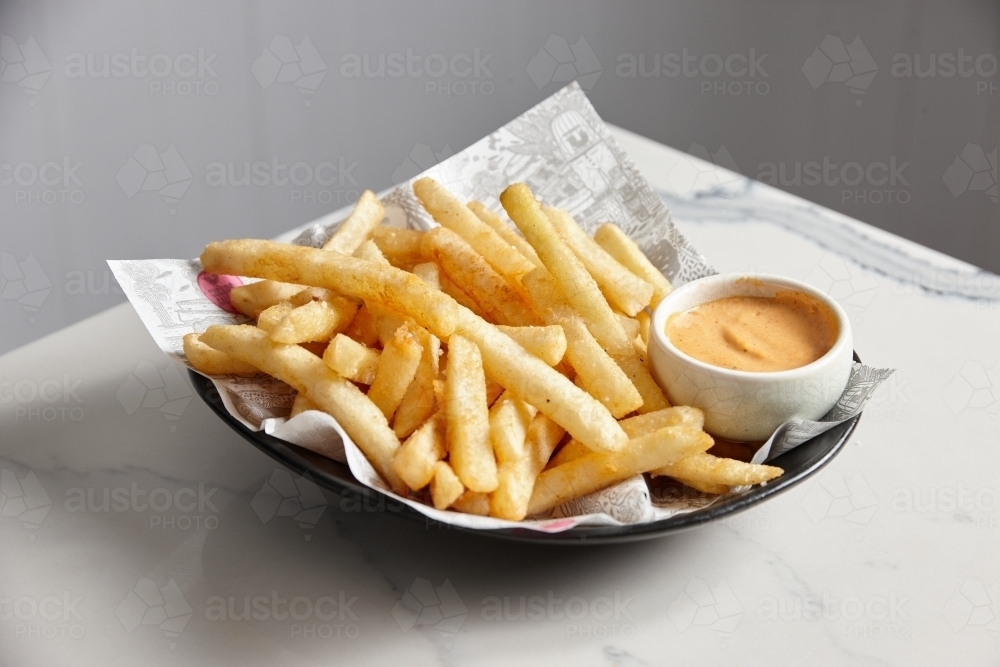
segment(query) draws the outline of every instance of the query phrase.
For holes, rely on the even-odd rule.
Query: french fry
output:
[[[594,236],[595,242],[599,245],[621,264],[637,276],[653,286],[654,290],[649,306],[652,310],[673,288],[669,281],[649,260],[635,242],[631,239],[618,227],[612,223],[605,223],[598,228]]]
[[[587,446],[595,450],[614,451],[626,446],[627,438],[611,414],[600,402],[576,386],[569,380],[523,348],[496,328],[466,309],[459,307],[458,333],[476,343],[482,355],[484,369],[488,375],[512,392],[514,396],[533,405]]]
[[[200,337],[203,343],[256,367],[291,386],[333,417],[364,453],[373,466],[396,493],[406,494],[406,487],[390,465],[400,444],[380,409],[354,385],[331,370],[320,359],[298,345],[287,345],[272,341],[264,331],[248,325],[213,325]]]
[[[317,249],[268,241],[246,239],[210,243],[200,258],[205,271],[230,275],[250,276],[327,288],[346,296],[378,303],[410,317],[439,337],[446,338],[453,332],[457,318],[457,304],[448,296],[435,290],[417,277],[399,269],[356,258]]]
[[[439,375],[441,346],[439,339],[418,327],[416,337],[422,348],[420,361],[413,379],[396,411],[393,426],[398,437],[405,438],[433,414],[438,405],[434,391],[434,382]]]
[[[557,230],[570,248],[583,264],[597,283],[610,305],[629,316],[633,317],[648,305],[653,295],[654,289],[652,285],[637,276],[616,260],[590,237],[578,224],[567,211],[551,207],[544,207],[544,211]]]
[[[495,323],[523,326],[537,324],[538,320],[530,304],[468,243],[459,235],[443,226],[427,232],[423,239],[423,250],[425,255],[433,259],[448,278],[462,289]]]
[[[442,272],[439,276],[441,291],[450,296],[459,304],[475,313],[476,315],[485,319],[487,315],[470,297],[445,275]]]
[[[487,405],[491,407],[496,401],[505,391],[504,387],[491,378],[487,377],[486,382]]]
[[[672,464],[653,470],[653,474],[674,477],[687,484],[691,481],[700,483],[733,486],[755,485],[771,480],[783,474],[783,469],[773,466],[755,464],[724,458],[719,458],[707,453],[703,453],[680,460]]]
[[[462,513],[484,516],[488,516],[490,511],[489,496],[488,494],[467,490],[453,502],[452,508]]]
[[[441,510],[446,509],[450,506],[462,495],[465,490],[459,478],[448,463],[443,461],[438,461],[434,466],[434,475],[430,482],[430,487],[432,502],[435,508]]]
[[[366,190],[358,200],[351,214],[341,224],[335,233],[323,246],[323,250],[339,252],[345,255],[351,255],[360,244],[371,238],[374,231],[380,224],[385,214],[383,205],[372,191]]]
[[[295,398],[289,415],[289,419],[293,418],[305,411],[310,410],[319,410],[320,408],[302,394],[297,394]]]
[[[186,359],[194,369],[207,375],[234,375],[248,377],[252,377],[261,373],[256,367],[225,354],[205,344],[199,340],[199,334],[189,333],[183,337],[183,348]]]
[[[374,320],[367,306],[363,304],[359,309],[355,316],[343,333],[350,338],[367,347],[372,347],[380,342],[377,329],[375,327]]]
[[[699,409],[687,406],[676,406],[640,415],[619,421],[619,425],[630,439],[636,438],[647,435],[663,428],[681,426],[702,431],[704,424],[704,413]],[[559,465],[589,452],[587,448],[573,438],[561,448],[549,463],[549,468]]]
[[[441,289],[440,280],[440,275],[438,267],[434,262],[426,262],[415,265],[412,272],[423,280],[432,287],[439,290]]]
[[[490,444],[488,412],[483,365],[479,348],[471,341],[458,334],[453,334],[448,342],[448,354],[444,410],[447,421],[447,439],[450,463],[464,486],[476,492],[491,492],[497,487],[497,472],[496,461]]]
[[[329,300],[315,300],[294,308],[285,315],[269,332],[272,339],[282,343],[298,343],[329,340],[333,335],[346,328],[354,317],[359,307],[357,302],[338,297]]]
[[[416,230],[384,226],[380,226],[375,229],[373,237],[374,242],[382,253],[392,265],[399,267],[413,266],[426,261],[423,255],[421,243],[424,232]]]
[[[392,462],[393,469],[411,490],[417,491],[429,484],[434,476],[435,464],[446,455],[445,424],[443,416],[439,415],[427,421],[410,435],[397,452]]]
[[[520,276],[534,268],[534,264],[527,259],[445,188],[431,178],[423,178],[413,183],[414,192],[425,208],[438,223],[454,232],[469,244],[491,265],[494,270],[515,285]]]
[[[297,293],[302,290],[303,286],[269,280],[262,280],[233,288],[230,293],[230,302],[237,311],[247,316],[255,319],[265,310],[281,302],[290,300]]]
[[[630,340],[633,340],[639,336],[640,328],[639,322],[635,319],[619,313],[616,315],[623,329]]]
[[[566,336],[561,326],[556,325],[540,326],[515,327],[500,325],[499,329],[528,351],[541,359],[550,366],[554,366],[561,361],[566,352],[567,344]]]
[[[651,317],[648,311],[642,310],[635,316],[639,324],[639,335],[644,345],[648,347],[649,337],[649,332],[651,321]]]
[[[393,416],[415,375],[422,353],[422,349],[407,323],[396,330],[394,336],[385,346],[379,358],[377,371],[368,393],[368,398],[380,409],[387,420],[391,421]]]
[[[559,325],[563,329],[567,344],[566,357],[577,373],[576,383],[603,404],[616,419],[640,408],[643,403],[642,397],[625,373],[597,342],[581,318],[571,308],[560,301],[561,295],[551,278],[544,269],[535,269],[521,280],[547,323]]]
[[[590,453],[590,450],[575,440],[570,440],[555,452],[548,462],[546,468],[553,468]]]
[[[502,239],[515,248],[527,259],[537,266],[543,266],[536,253],[529,243],[495,213],[477,201],[471,201],[466,205],[477,217],[489,226],[500,235]]]
[[[371,385],[376,377],[380,355],[378,351],[357,342],[343,334],[337,334],[327,347],[323,355],[323,360],[326,365],[343,377],[362,384]]]
[[[702,431],[682,426],[665,428],[629,441],[628,445],[620,452],[613,453],[593,452],[541,473],[537,479],[529,505],[528,514],[532,515],[549,510],[570,499],[589,494],[644,472],[660,468],[692,455],[706,451],[712,444],[712,438]]]
[[[259,314],[257,320],[257,327],[265,331],[269,332],[275,328],[294,308],[291,303],[287,301],[282,301],[266,309]]]

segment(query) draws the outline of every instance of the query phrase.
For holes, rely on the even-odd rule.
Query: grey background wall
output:
[[[382,189],[474,141],[578,76],[604,119],[685,151],[709,156],[720,164],[993,271],[1000,271],[996,148],[1000,139],[1000,2],[568,2],[427,3],[45,2],[25,0],[0,4],[3,67],[0,100],[0,354],[122,301],[104,259],[194,256],[211,239],[244,236],[269,237],[349,203],[365,188]]]

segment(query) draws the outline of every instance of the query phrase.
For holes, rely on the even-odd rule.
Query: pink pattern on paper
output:
[[[228,312],[235,314],[239,313],[233,306],[230,299],[230,293],[233,288],[244,284],[240,277],[225,275],[213,274],[202,271],[197,275],[197,283],[204,295],[218,307]]]

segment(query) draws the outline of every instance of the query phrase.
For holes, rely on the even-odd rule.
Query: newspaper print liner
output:
[[[573,83],[482,140],[381,196],[390,225],[425,230],[436,225],[414,196],[411,181],[430,175],[466,200],[478,200],[500,214],[499,193],[512,182],[526,182],[541,201],[570,211],[589,233],[606,220],[617,222],[676,286],[716,272],[674,226],[668,210],[611,135],[577,84]],[[253,430],[259,430],[345,463],[360,482],[400,500],[430,518],[450,524],[481,529],[519,527],[557,533],[579,525],[618,525],[653,521],[706,507],[718,499],[659,478],[649,485],[641,474],[610,488],[563,504],[542,517],[516,522],[437,510],[415,498],[401,498],[392,494],[358,448],[330,415],[312,411],[287,419],[296,392],[286,384],[269,377],[211,377],[229,413]],[[183,335],[217,324],[242,324],[247,318],[232,312],[227,290],[246,279],[206,277],[197,260],[109,261],[110,267],[159,347],[178,362],[187,365],[182,348]],[[839,404],[821,421],[785,423],[758,452],[755,461],[768,460],[857,414],[879,383],[893,371],[856,366]],[[318,248],[335,230],[349,207],[306,227],[292,242]]]

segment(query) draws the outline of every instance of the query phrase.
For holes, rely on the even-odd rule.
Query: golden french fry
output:
[[[635,275],[653,286],[654,292],[648,307],[653,308],[673,289],[669,281],[648,259],[636,243],[625,234],[622,230],[612,223],[605,223],[599,227],[594,236],[595,242]]]
[[[461,288],[495,323],[525,326],[538,323],[531,306],[507,280],[493,269],[487,261],[468,243],[459,235],[443,226],[425,233],[423,241],[424,254],[432,258],[450,280]]]
[[[681,426],[698,430],[702,430],[704,425],[704,414],[700,409],[687,406],[675,406],[640,415],[619,421],[619,425],[630,439],[637,438],[664,428]],[[560,449],[549,463],[549,468],[559,465],[590,451],[575,439],[570,441]]]
[[[407,323],[396,330],[394,336],[385,346],[379,358],[377,371],[368,393],[368,397],[382,412],[387,420],[391,421],[393,416],[415,375],[423,350]]]
[[[622,314],[616,314],[621,325],[627,336],[632,340],[639,336],[640,328],[639,322],[637,320]]]
[[[346,328],[354,317],[359,307],[357,302],[341,298],[336,298],[329,301],[323,300],[310,301],[289,311],[269,332],[272,339],[282,343],[298,343],[329,340],[333,335]]]
[[[200,260],[206,271],[223,274],[259,277],[327,288],[346,296],[381,304],[413,319],[439,337],[446,338],[454,331],[457,315],[457,305],[453,299],[429,286],[417,277],[399,269],[356,258],[317,249],[268,241],[246,239],[209,243]]]
[[[290,419],[308,410],[319,410],[320,408],[306,397],[304,394],[297,394],[294,400],[289,417]]]
[[[505,391],[504,387],[491,378],[487,377],[486,382],[487,405],[491,407],[496,401]]]
[[[421,243],[424,232],[416,230],[382,226],[375,228],[373,239],[378,248],[392,265],[399,267],[413,266],[426,261],[423,255]]]
[[[626,446],[627,438],[609,411],[597,400],[523,348],[496,328],[466,309],[459,307],[459,333],[474,342],[479,347],[486,373],[509,390],[518,398],[533,405],[587,446],[595,450],[614,451]]]
[[[440,275],[438,267],[434,262],[426,262],[415,265],[412,272],[423,280],[432,287],[439,290],[441,289],[440,279]]]
[[[256,367],[291,386],[334,418],[364,453],[378,473],[384,478],[395,492],[405,494],[407,489],[390,465],[400,443],[379,408],[354,385],[331,370],[320,359],[298,345],[287,345],[272,341],[264,331],[248,325],[213,325],[200,337],[203,343]]]
[[[708,453],[704,453],[683,459],[667,466],[654,470],[652,474],[674,477],[687,484],[692,482],[730,486],[756,485],[771,480],[783,474],[783,469],[773,466],[755,464],[724,458],[719,458]]]
[[[647,365],[638,355],[633,344],[630,350],[630,354],[616,357],[615,361],[628,377],[643,399],[643,405],[636,411],[643,413],[659,410],[671,406],[662,389],[653,378]]]
[[[712,438],[702,431],[682,426],[665,428],[629,441],[622,451],[613,453],[593,452],[542,472],[537,479],[529,505],[528,514],[535,514],[549,510],[570,499],[589,494],[644,472],[660,468],[692,455],[706,451],[712,444]]]
[[[576,440],[570,440],[557,451],[547,464],[547,468],[553,468],[585,455],[591,451]]]
[[[369,310],[366,305],[362,305],[353,319],[343,333],[350,338],[367,347],[372,347],[380,342],[377,329],[375,327],[374,320]]]
[[[649,332],[651,321],[651,317],[648,311],[644,310],[635,315],[639,325],[639,335],[643,344],[648,347],[649,337]]]
[[[446,455],[445,424],[443,417],[439,415],[428,420],[405,441],[397,452],[392,462],[393,468],[410,489],[417,491],[429,484],[434,476],[434,466]]]
[[[508,243],[495,231],[441,185],[431,178],[423,178],[413,183],[414,192],[425,208],[438,223],[454,232],[469,244],[491,265],[494,270],[514,285],[520,276],[534,268],[534,264]]]
[[[341,224],[335,233],[323,246],[323,250],[338,252],[350,256],[360,244],[372,237],[374,230],[378,227],[385,215],[384,207],[372,191],[366,190],[358,200],[351,214]]]
[[[196,370],[207,375],[233,375],[251,377],[261,373],[258,369],[252,365],[241,361],[215,349],[205,344],[199,340],[199,334],[189,333],[183,337],[183,346],[184,354],[189,364]]]
[[[282,301],[266,309],[259,314],[257,320],[257,327],[265,331],[269,332],[275,328],[294,308],[291,303],[287,301]]]
[[[547,322],[561,326],[567,341],[566,358],[577,372],[576,383],[602,403],[614,417],[619,418],[642,407],[643,398],[625,373],[597,342],[579,315],[561,301],[561,295],[551,278],[544,269],[536,269],[522,278],[523,284]]]
[[[434,390],[434,382],[439,375],[441,346],[439,339],[416,326],[415,335],[422,348],[421,358],[413,379],[396,411],[393,426],[395,433],[401,438],[406,437],[431,416],[437,407],[437,402]]]
[[[490,511],[489,496],[488,494],[466,490],[462,495],[453,502],[452,508],[460,512],[482,516],[488,516]]]
[[[476,315],[485,319],[487,315],[476,303],[476,302],[463,291],[443,273],[439,275],[440,281],[441,291],[450,296],[459,304],[475,313]]]
[[[637,276],[616,260],[590,237],[578,224],[567,211],[550,207],[544,207],[544,211],[564,240],[590,273],[611,306],[632,317],[647,306],[652,298],[654,290],[653,286]]]
[[[496,461],[490,445],[488,411],[482,358],[479,348],[471,341],[458,334],[453,334],[448,342],[448,356],[445,386],[445,402],[443,407],[447,420],[447,439],[450,463],[465,487],[477,492],[489,492],[497,488]]]
[[[323,360],[326,365],[343,377],[362,384],[371,385],[376,377],[380,355],[378,351],[357,342],[343,334],[337,334],[330,342],[323,354]]]
[[[557,325],[516,327],[501,325],[497,327],[516,342],[550,366],[554,366],[561,361],[566,352],[567,342],[566,336],[561,326]]]
[[[256,318],[265,310],[281,302],[290,300],[297,293],[302,290],[303,286],[269,280],[262,280],[233,288],[230,293],[230,302],[237,311],[249,317]]]
[[[500,235],[502,239],[519,251],[523,256],[537,266],[542,265],[535,251],[529,243],[495,213],[477,201],[471,201],[466,205],[476,216]]]
[[[459,478],[449,464],[443,461],[438,461],[434,466],[434,475],[430,482],[430,488],[433,505],[437,509],[442,510],[448,508],[462,495],[465,490]]]

